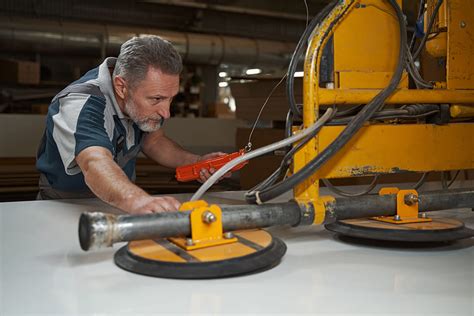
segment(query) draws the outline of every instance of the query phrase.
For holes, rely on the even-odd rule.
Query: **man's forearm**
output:
[[[152,137],[146,140],[144,145],[143,152],[150,158],[162,165],[166,167],[173,168],[180,166],[197,162],[201,156],[188,152],[179,145],[164,135],[160,135],[159,137]]]
[[[137,205],[133,205],[140,202],[140,200],[149,196],[146,192],[131,182],[121,168],[112,161],[105,159],[96,159],[88,162],[87,167],[83,170],[85,181],[93,193],[102,200],[118,208],[128,212],[128,211],[136,209]]]

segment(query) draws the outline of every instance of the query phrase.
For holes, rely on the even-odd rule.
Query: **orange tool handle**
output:
[[[216,170],[221,168],[227,163],[232,160],[244,154],[245,154],[245,150],[240,150],[240,151],[229,154],[206,160],[197,162],[193,164],[182,166],[176,168],[176,179],[181,182],[186,182],[199,179],[199,174],[201,169],[208,169],[208,170],[212,168]],[[236,171],[244,167],[249,161],[246,161],[241,163],[234,167],[231,171]]]

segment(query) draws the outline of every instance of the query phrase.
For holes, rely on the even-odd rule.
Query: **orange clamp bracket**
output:
[[[190,218],[191,228],[191,236],[187,238],[175,237],[169,239],[169,240],[187,251],[237,242],[238,239],[230,232],[224,233],[222,225],[222,211],[218,205],[208,205],[203,199],[198,201],[183,203],[180,208],[181,211],[191,210]]]
[[[212,168],[216,170],[220,169],[222,167],[229,162],[234,159],[245,154],[245,150],[240,150],[240,151],[210,159],[202,161],[192,164],[183,166],[176,168],[176,179],[181,182],[186,182],[195,180],[199,179],[199,174],[202,169],[208,169],[208,170]],[[249,161],[246,161],[241,163],[234,167],[231,171],[236,171],[244,167]]]
[[[397,214],[394,216],[387,216],[371,217],[375,220],[397,224],[417,223],[424,222],[430,222],[433,220],[431,218],[427,218],[425,213],[419,213],[418,196],[418,192],[415,190],[400,190],[397,188],[392,187],[388,188],[383,188],[379,191],[379,195],[395,194],[397,195],[396,200]]]

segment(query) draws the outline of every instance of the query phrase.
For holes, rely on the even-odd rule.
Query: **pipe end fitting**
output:
[[[87,212],[80,215],[78,231],[80,245],[82,250],[87,251],[91,249],[105,247],[111,247],[113,244],[113,234],[115,221],[115,217],[114,215],[97,212]]]

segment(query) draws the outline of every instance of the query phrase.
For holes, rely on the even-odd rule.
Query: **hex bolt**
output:
[[[206,223],[210,224],[216,221],[217,217],[216,219],[216,215],[209,211],[207,211],[202,214],[202,221]]]
[[[465,21],[461,21],[460,24],[460,26],[461,28],[465,28],[467,24],[466,23]]]
[[[427,214],[424,212],[420,213],[419,214],[419,218],[423,218],[423,219],[427,218]]]
[[[194,244],[193,240],[191,239],[193,238],[186,238],[186,245],[189,246],[193,246]]]
[[[404,200],[405,204],[411,206],[419,202],[418,196],[412,193],[411,193],[404,196]]]
[[[223,235],[225,239],[229,239],[234,238],[234,234],[231,232],[225,232]]]
[[[400,215],[396,214],[398,215],[394,215],[394,220],[396,221],[400,221],[401,219]]]

